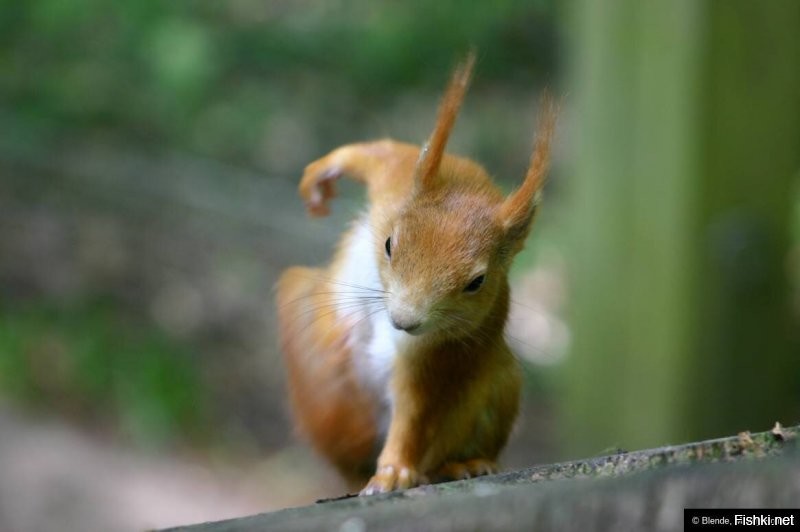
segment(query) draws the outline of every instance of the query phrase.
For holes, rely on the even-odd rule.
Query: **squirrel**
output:
[[[547,91],[542,98],[535,145],[524,182],[507,197],[494,185],[485,168],[468,159],[444,153],[446,144],[472,75],[474,52],[455,69],[441,102],[433,132],[424,147],[388,140],[345,145],[306,166],[298,188],[310,216],[328,215],[328,201],[336,195],[335,181],[344,175],[366,185],[369,208],[344,235],[328,268],[291,267],[282,273],[276,288],[280,340],[287,370],[289,398],[297,428],[362,496],[412,487],[429,482],[466,478],[498,472],[497,457],[506,443],[519,408],[521,378],[519,366],[503,337],[509,306],[508,273],[513,257],[521,250],[534,220],[548,168],[557,109]]]

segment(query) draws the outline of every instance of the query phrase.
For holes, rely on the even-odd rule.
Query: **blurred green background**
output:
[[[478,160],[509,190],[523,177],[534,133],[537,96],[547,86],[565,98],[546,210],[515,269],[509,337],[524,366],[527,386],[523,414],[505,460],[510,467],[591,455],[613,446],[639,448],[795,423],[800,419],[800,65],[800,4],[790,1],[561,2],[508,0],[467,5],[455,2],[280,1],[134,2],[111,4],[95,0],[4,2],[0,6],[0,405],[13,415],[0,416],[0,434],[51,421],[105,447],[208,471],[206,482],[238,485],[228,496],[248,500],[256,511],[337,494],[342,486],[291,434],[275,330],[272,287],[283,267],[326,262],[345,224],[362,208],[360,190],[347,186],[331,220],[307,221],[294,187],[305,164],[343,143],[387,136],[421,143],[433,123],[437,100],[453,65],[473,46],[479,53],[475,79],[449,148]],[[205,513],[148,516],[158,526],[239,513],[221,504]],[[0,503],[0,526],[17,523],[19,509]],[[75,529],[95,524],[87,509]]]

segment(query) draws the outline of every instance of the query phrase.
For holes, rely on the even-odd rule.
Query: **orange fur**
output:
[[[331,461],[348,481],[355,485],[372,472],[370,464],[377,456],[374,404],[358,385],[352,364],[352,353],[346,344],[347,324],[337,323],[336,317],[325,305],[328,296],[321,280],[322,270],[295,267],[284,272],[277,287],[277,302],[279,310],[279,322],[287,368],[290,400],[298,428],[302,435],[310,439],[317,449]]]
[[[518,366],[503,337],[509,302],[508,271],[513,256],[521,249],[535,213],[535,205],[546,171],[556,108],[545,100],[535,151],[524,183],[507,198],[495,186],[484,169],[472,161],[443,153],[467,86],[474,60],[472,56],[456,71],[441,104],[436,126],[426,149],[389,140],[343,146],[307,166],[299,190],[311,215],[327,215],[327,203],[335,194],[335,180],[344,174],[368,186],[369,211],[363,221],[369,231],[355,225],[345,236],[327,269],[289,268],[280,279],[277,292],[281,338],[288,371],[290,398],[299,430],[353,482],[368,482],[362,493],[368,494],[413,486],[423,482],[485,474],[496,470],[496,459],[505,444],[518,410],[520,379]],[[385,380],[371,377],[385,366],[389,376]],[[376,286],[360,286],[369,281],[374,273]],[[405,333],[385,329],[388,322]]]

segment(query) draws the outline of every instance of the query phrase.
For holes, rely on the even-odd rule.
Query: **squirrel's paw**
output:
[[[386,465],[379,467],[377,471],[360,493],[361,496],[388,492],[401,489],[411,488],[427,482],[426,477],[410,467],[395,465]]]
[[[304,200],[306,208],[309,214],[313,216],[325,216],[329,214],[330,210],[328,206],[328,201],[336,196],[335,182],[341,175],[340,168],[323,165],[325,159],[309,164],[306,168],[300,182],[299,189],[300,196]]]
[[[473,459],[463,462],[449,462],[443,465],[437,472],[434,478],[438,480],[459,480],[496,473],[498,469],[496,462],[485,459]]]

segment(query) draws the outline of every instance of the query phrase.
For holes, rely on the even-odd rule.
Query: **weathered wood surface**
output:
[[[239,532],[261,530],[301,531],[316,530],[352,531],[385,530],[683,530],[683,508],[724,507],[797,507],[800,502],[800,456],[795,451],[799,426],[754,434],[744,433],[737,436],[684,445],[633,452],[626,452],[584,460],[529,468],[471,480],[440,484],[379,496],[350,498],[231,520],[172,529],[190,532]]]

